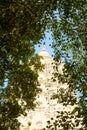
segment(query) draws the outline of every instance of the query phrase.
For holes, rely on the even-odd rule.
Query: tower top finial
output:
[[[46,47],[45,45],[44,45],[40,53],[38,54],[40,55],[46,59],[51,58],[50,54],[47,52]]]
[[[46,51],[46,46],[44,45],[42,49],[42,51]]]

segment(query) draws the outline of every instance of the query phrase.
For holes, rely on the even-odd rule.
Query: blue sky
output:
[[[48,33],[47,31],[44,38],[42,41],[42,45],[40,45],[40,48],[37,44],[35,47],[36,51],[36,53],[39,53],[42,49],[44,45],[45,42],[46,49],[51,56],[53,55],[53,50],[50,46],[51,43],[52,45],[52,37],[50,32]]]

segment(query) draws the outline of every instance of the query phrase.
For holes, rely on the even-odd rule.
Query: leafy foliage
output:
[[[72,88],[77,91],[78,91],[79,95],[80,111],[80,115],[83,119],[83,124],[87,127],[87,87],[87,28],[86,30],[87,22],[87,4],[86,0],[67,0],[69,1],[63,0],[59,0],[58,2],[57,0],[57,5],[58,11],[57,9],[56,15],[59,17],[55,18],[55,23],[53,24],[52,22],[52,29],[54,42],[52,46],[54,49],[55,56],[55,60],[59,62],[59,59],[63,60],[64,64],[65,63],[63,71],[63,74],[58,74],[56,69],[56,77],[58,77],[61,82],[66,83]]]
[[[60,128],[60,129],[65,130],[74,129],[74,128],[79,126],[80,120],[80,119],[76,117],[78,114],[76,115],[69,111],[58,111],[57,114],[56,118],[51,118],[50,121],[46,122],[48,123],[47,128],[47,130],[56,130]],[[81,128],[79,128],[79,130],[83,129]]]
[[[61,129],[66,130],[78,128],[79,130],[82,129],[83,129],[82,120],[80,116],[80,107],[77,100],[77,95],[76,97],[75,91],[67,86],[66,88],[58,88],[57,94],[55,94],[51,97],[56,100],[57,100],[58,104],[62,105],[60,106],[62,107],[57,109],[59,110],[55,111],[55,113],[54,117],[53,117],[47,121],[47,127],[44,129],[49,130],[54,130]]]
[[[65,106],[70,105],[72,106],[78,104],[77,101],[77,97],[74,91],[75,90],[70,90],[70,88],[65,88],[67,89],[62,88],[58,88],[60,89],[57,89],[57,93],[53,94],[52,97],[53,99],[57,99],[58,104],[59,103],[61,103]]]
[[[42,66],[40,62],[40,57],[35,54],[35,46],[44,36],[44,32],[46,28],[46,25],[53,11],[54,7],[52,3],[48,0],[49,1],[31,0],[1,0],[0,3],[0,114],[0,129],[6,130],[11,129],[19,129],[19,124],[16,119],[19,115],[23,113],[24,115],[24,110],[27,109],[34,109],[35,105],[34,101],[37,93],[40,91],[38,87],[38,74],[37,72],[42,69]]]

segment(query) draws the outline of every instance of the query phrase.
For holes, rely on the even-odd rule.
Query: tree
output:
[[[78,90],[79,95],[80,111],[80,115],[83,119],[83,126],[86,127],[87,127],[87,87],[87,28],[86,30],[87,22],[87,7],[86,0],[67,0],[69,1],[64,0],[60,1],[61,0],[57,1],[57,6],[58,10],[56,12],[56,16],[58,16],[52,24],[52,29],[54,42],[52,46],[54,48],[55,58],[56,61],[59,61],[59,59],[62,59],[65,64],[64,65],[63,73],[62,75],[57,73],[57,69],[56,72],[56,77],[60,77],[60,81],[64,83],[66,82],[69,86],[69,87],[74,88],[77,92]]]
[[[60,129],[64,130],[68,130],[72,129],[72,130],[76,127],[78,127],[80,123],[80,119],[78,117],[76,120],[76,116],[78,115],[73,115],[76,113],[73,114],[72,112],[68,111],[58,111],[57,114],[56,118],[52,118],[48,121],[47,122],[48,125],[47,126],[46,130],[56,130]],[[79,130],[83,130],[83,128],[79,128]]]
[[[40,57],[38,57],[35,53],[35,46],[44,36],[44,32],[46,28],[46,25],[49,20],[54,8],[53,3],[48,0],[49,1],[31,0],[1,0],[0,3],[0,114],[0,129],[4,130],[13,129],[19,129],[19,124],[16,119],[20,114],[24,113],[25,108],[26,109],[33,109],[35,106],[34,99],[35,101],[36,94],[40,91],[38,87],[38,71],[41,70],[42,66],[40,62]]]
[[[50,124],[55,130],[61,128],[59,129],[67,130],[72,129],[72,130],[76,128],[80,129],[78,130],[83,129],[82,123],[82,119],[80,117],[79,112],[80,108],[78,103],[77,103],[75,95],[71,96],[71,99],[70,96],[70,91],[67,92],[64,92],[65,90],[61,90],[58,92],[62,94],[57,95],[59,94],[55,95],[60,97],[59,98],[59,100],[58,97],[56,97],[58,100],[60,102],[57,102],[63,105],[63,108],[65,108],[65,110],[60,110],[56,112],[56,117],[52,118],[51,119],[51,124]],[[64,93],[62,93],[63,91]]]
[[[61,105],[61,109],[59,109],[56,111],[54,116],[50,118],[47,122],[47,125],[45,129],[48,130],[56,130],[60,129],[64,130],[68,130],[72,129],[72,130],[76,128],[79,130],[83,129],[82,123],[82,119],[81,119],[79,114],[80,108],[79,104],[77,100],[77,96],[75,92],[71,87],[70,89],[67,85],[67,88],[58,88],[57,94],[55,94],[51,97],[55,100],[57,100],[57,103]]]

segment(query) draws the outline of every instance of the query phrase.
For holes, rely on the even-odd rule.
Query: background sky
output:
[[[52,37],[50,31],[49,33],[47,32],[46,31],[44,39],[42,41],[42,45],[38,46],[40,45],[36,45],[35,47],[36,51],[36,53],[39,53],[42,49],[44,45],[45,42],[46,49],[51,56],[53,55],[53,50],[50,45],[51,43],[52,45]]]

